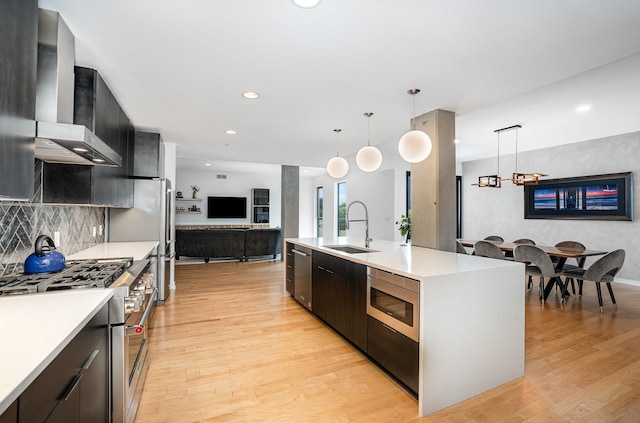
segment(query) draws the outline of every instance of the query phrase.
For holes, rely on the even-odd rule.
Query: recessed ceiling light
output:
[[[256,99],[260,97],[260,95],[258,92],[252,91],[246,91],[242,93],[243,97],[247,98],[248,99]]]
[[[317,6],[320,4],[321,0],[292,0],[293,4],[301,8],[309,9]]]
[[[226,130],[225,133],[229,135],[234,135],[238,133],[234,130]]]
[[[92,161],[98,163],[103,163],[105,160],[98,158],[93,158]]]
[[[79,147],[74,147],[73,150],[77,152],[87,152],[89,151],[85,148]]]
[[[580,113],[584,113],[589,111],[591,110],[591,106],[589,104],[585,104],[577,107],[575,108],[576,112]]]
[[[459,139],[454,139],[454,143],[457,144],[458,144],[462,141]]]
[[[205,163],[205,166],[211,166],[211,163]]]

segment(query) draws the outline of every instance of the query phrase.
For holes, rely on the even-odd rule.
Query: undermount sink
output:
[[[351,254],[360,253],[365,253],[376,252],[375,250],[367,249],[369,248],[358,247],[347,245],[324,245],[323,247],[343,252]]]

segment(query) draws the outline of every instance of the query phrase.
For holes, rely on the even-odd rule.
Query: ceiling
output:
[[[323,168],[329,158],[339,152],[355,167],[355,152],[369,141],[383,150],[383,168],[405,166],[397,152],[397,141],[409,128],[414,106],[407,89],[419,88],[423,91],[415,97],[416,115],[440,108],[455,112],[458,162],[496,155],[496,129],[519,124],[518,150],[527,150],[640,130],[640,3],[636,0],[547,0],[525,1],[501,0],[349,0],[325,0],[315,9],[300,9],[289,0],[85,0],[40,0],[40,7],[59,11],[76,37],[76,64],[98,69],[137,128],[160,132],[166,142],[177,143],[178,167],[203,168],[205,163],[215,163],[212,169],[221,170],[223,163],[282,164]],[[251,101],[240,96],[246,90],[258,91],[262,97]],[[574,110],[583,103],[592,106],[589,112],[579,113]],[[371,112],[370,133],[364,112]],[[332,129],[342,128],[339,141]],[[224,134],[227,129],[238,131],[236,135]],[[501,153],[513,147],[500,145]]]

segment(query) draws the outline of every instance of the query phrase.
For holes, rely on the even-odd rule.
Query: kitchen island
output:
[[[31,295],[3,296],[0,300],[0,356],[0,415],[12,404],[83,328],[103,307],[113,295],[112,291],[107,289],[90,289],[88,290],[69,290]]]
[[[419,282],[418,387],[419,415],[424,416],[486,391],[524,375],[524,305],[525,289],[524,264],[446,252],[381,240],[372,241],[369,249],[363,248],[363,240],[340,237],[335,239],[321,238],[291,238],[284,240],[289,244],[306,248],[342,259],[373,269]],[[356,247],[364,252],[345,252],[345,247]]]

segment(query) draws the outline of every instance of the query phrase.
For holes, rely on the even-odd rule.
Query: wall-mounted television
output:
[[[209,196],[207,200],[207,218],[247,218],[247,197],[231,197]]]

